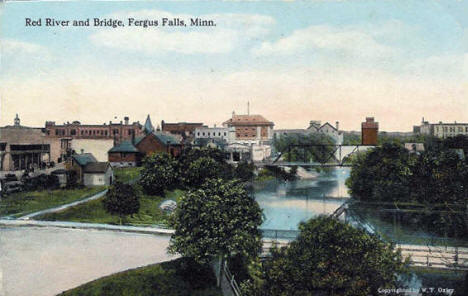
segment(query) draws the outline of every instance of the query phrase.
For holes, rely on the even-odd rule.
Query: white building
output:
[[[458,122],[450,123],[445,123],[441,122],[432,124],[427,121],[424,121],[424,117],[420,126],[416,126],[414,130],[419,133],[423,135],[429,135],[441,138],[453,137],[459,135],[468,135],[468,123],[456,123]]]
[[[233,142],[235,139],[235,129],[231,127],[199,127],[201,128],[196,128],[194,132],[195,136],[195,139],[218,139],[227,141],[229,143]]]
[[[88,163],[83,169],[83,185],[88,187],[90,186],[111,185],[114,180],[113,171],[111,165],[107,162],[96,162],[94,163]]]
[[[335,127],[331,125],[331,124],[327,122],[322,125],[320,121],[310,121],[310,125],[307,129],[307,133],[318,133],[326,135],[332,138],[334,141],[336,145],[341,145],[343,142],[343,132],[339,132],[339,123],[340,122],[336,121],[336,125]]]

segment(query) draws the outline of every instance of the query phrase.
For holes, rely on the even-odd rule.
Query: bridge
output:
[[[403,258],[410,258],[410,265],[416,267],[425,267],[434,269],[457,270],[461,270],[468,271],[468,247],[464,246],[449,246],[442,243],[434,244],[433,240],[437,240],[437,238],[425,238],[431,240],[424,244],[416,244],[396,242],[396,248],[400,248]],[[265,258],[269,256],[270,252],[273,247],[284,247],[288,245],[290,241],[294,240],[299,234],[299,230],[274,230],[262,229],[263,241],[263,247],[261,257]],[[374,227],[350,209],[348,202],[345,202],[331,214],[331,217],[343,220],[358,228],[363,229],[371,233],[379,233]]]
[[[375,147],[371,145],[346,145],[324,144],[291,144],[286,149],[270,162],[258,163],[258,166],[280,166],[289,167],[293,166],[308,167],[342,167],[351,166],[349,159],[352,155],[362,152],[364,152]]]

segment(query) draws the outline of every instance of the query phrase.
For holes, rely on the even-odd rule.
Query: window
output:
[[[448,132],[448,128],[446,127],[444,127],[444,132]]]
[[[208,132],[208,136],[210,136],[210,132]]]
[[[201,133],[204,135],[202,136],[205,136],[205,132]]]
[[[200,132],[197,132],[197,136],[200,136]]]
[[[458,132],[463,132],[463,128],[462,127],[458,127]]]
[[[108,134],[108,132],[106,130],[105,133],[106,137]]]
[[[57,130],[55,130],[55,135],[59,135],[59,131]]]
[[[132,130],[128,130],[128,135],[131,135],[132,134]]]
[[[81,135],[85,134],[84,133],[84,132],[85,131],[81,130]]]
[[[226,136],[226,132],[224,132],[224,136]],[[468,132],[468,128],[467,126],[467,130]]]

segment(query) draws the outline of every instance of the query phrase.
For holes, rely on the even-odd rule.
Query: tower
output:
[[[18,116],[18,114],[16,114],[16,117],[14,119],[14,126],[16,126],[16,127],[20,126],[20,120]]]

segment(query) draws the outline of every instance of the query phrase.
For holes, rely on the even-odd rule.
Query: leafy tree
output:
[[[189,164],[184,171],[184,181],[187,186],[193,188],[198,188],[208,179],[218,178],[222,175],[223,171],[223,166],[218,162],[214,159],[209,157],[204,156],[195,160]]]
[[[289,135],[283,135],[274,141],[274,146],[277,151],[282,153],[284,159],[295,161],[308,161],[325,162],[331,159],[335,149],[333,146],[329,146],[335,144],[332,138],[323,134],[311,134],[307,135],[299,134],[293,134]],[[294,147],[294,145],[304,145],[304,147]]]
[[[139,197],[135,191],[132,185],[121,183],[120,181],[116,181],[109,189],[106,196],[103,200],[104,207],[108,213],[119,216],[120,224],[122,224],[122,218],[128,215],[132,214],[137,213],[140,207]]]
[[[397,283],[397,274],[405,271],[405,263],[399,250],[395,250],[393,245],[384,242],[374,235],[329,217],[322,216],[300,224],[300,233],[297,239],[289,244],[289,246],[273,250],[270,258],[266,259],[262,265],[263,278],[261,288],[250,283],[249,288],[254,291],[248,294],[255,295],[283,296],[290,295],[346,295],[359,296],[376,295],[379,287],[394,287]]]
[[[239,162],[241,163],[238,163],[234,170],[234,177],[243,181],[249,181],[253,180],[255,167],[253,163],[243,162]]]
[[[174,214],[173,225],[175,232],[171,237],[169,251],[173,253],[179,253],[185,256],[193,258],[198,262],[205,263],[218,257],[220,261],[220,267],[222,267],[227,256],[242,255],[248,257],[255,256],[262,248],[261,234],[258,227],[262,222],[262,213],[260,207],[253,197],[249,196],[241,184],[237,180],[229,181],[218,179],[209,179],[198,189],[190,191],[182,197]]]
[[[143,168],[139,182],[146,194],[155,195],[164,195],[164,190],[175,188],[178,184],[180,174],[179,171],[179,164],[172,156],[166,153],[156,153],[146,157],[143,161]]]
[[[396,144],[390,144],[386,143],[363,154],[358,155],[355,159],[350,176],[346,182],[350,192],[353,197],[361,200],[374,201],[390,201],[403,200],[407,199],[410,193],[410,188],[411,166],[413,163],[413,159],[406,149]]]

